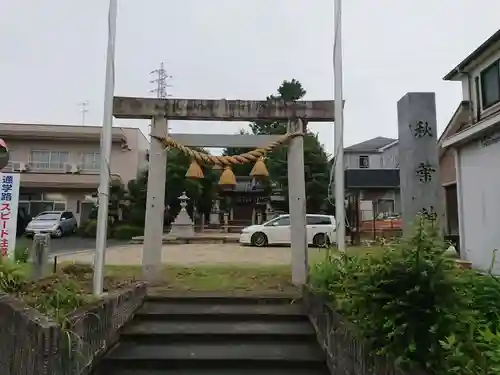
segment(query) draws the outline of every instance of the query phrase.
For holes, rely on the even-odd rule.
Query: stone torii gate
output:
[[[168,120],[213,121],[247,121],[252,122],[260,120],[277,121],[288,121],[288,133],[304,133],[308,122],[332,122],[334,118],[334,101],[300,101],[288,103],[280,101],[208,100],[190,99],[169,99],[126,97],[115,97],[113,112],[115,118],[134,119],[152,119],[151,135],[164,138],[168,133]],[[152,137],[149,162],[149,172],[146,208],[145,235],[142,260],[144,276],[151,281],[158,280],[162,265],[161,254],[163,231],[163,220],[167,156],[166,149],[160,140]],[[299,136],[289,139],[288,158],[289,203],[291,224],[292,281],[299,286],[306,283],[308,274],[305,187],[303,138]],[[186,145],[212,147],[260,147],[277,139],[280,136],[193,134],[172,134],[171,138]]]

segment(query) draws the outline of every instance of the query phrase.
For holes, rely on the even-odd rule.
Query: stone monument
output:
[[[210,224],[219,226],[220,224],[220,213],[219,200],[215,200],[214,205],[213,203],[212,209],[210,213],[210,221],[209,219]]]
[[[178,238],[195,237],[194,224],[188,213],[186,209],[189,198],[184,191],[183,194],[179,197],[181,209],[177,216],[172,224],[171,229],[169,236]]]
[[[403,228],[405,236],[411,232],[416,216],[421,214],[439,225],[444,212],[443,208],[442,189],[440,179],[437,137],[435,93],[408,93],[398,101],[399,166]]]

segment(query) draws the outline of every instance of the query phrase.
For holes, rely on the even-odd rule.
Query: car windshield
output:
[[[41,214],[35,218],[35,220],[39,220],[50,221],[58,220],[60,216],[60,214],[54,213],[43,213]]]

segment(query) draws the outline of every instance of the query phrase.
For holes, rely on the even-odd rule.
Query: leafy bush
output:
[[[74,264],[69,264],[62,267],[62,269],[61,269],[63,273],[68,275],[79,276],[91,274],[95,271],[94,270],[92,266],[88,264],[78,263],[72,263]]]
[[[500,337],[498,333],[500,309],[500,285],[496,279],[490,276],[478,276],[473,272],[460,270],[445,253],[448,246],[421,217],[412,238],[388,247],[380,257],[343,256],[338,259],[330,259],[312,269],[311,284],[313,289],[329,298],[337,310],[356,326],[376,353],[392,358],[403,367],[417,365],[437,375],[446,374],[500,374],[495,368],[500,367]]]
[[[87,222],[85,226],[84,233],[85,237],[94,238],[96,237],[97,231],[97,221],[95,220],[91,220]]]
[[[47,279],[44,283],[34,284],[29,292],[30,297],[26,300],[31,306],[39,310],[40,312],[52,317],[59,322],[63,322],[68,314],[79,308],[96,300],[96,298],[84,291],[79,283],[67,277],[60,277],[56,280]]]
[[[25,286],[26,280],[25,273],[21,265],[10,260],[5,258],[0,258],[0,290],[6,293],[17,293]]]
[[[77,231],[82,237],[89,238],[96,238],[97,232],[97,220],[90,220],[85,223],[84,222],[81,226]],[[110,222],[108,222],[107,229],[107,236],[108,238],[112,237],[113,229],[113,227]]]
[[[465,271],[460,275],[463,282],[462,294],[466,295],[469,301],[468,319],[463,321],[463,325],[457,328],[454,332],[449,334],[441,344],[446,351],[445,362],[446,374],[466,375],[485,374],[500,374],[500,279],[490,274],[482,275],[472,271]]]
[[[117,226],[114,230],[114,238],[121,240],[129,240],[136,236],[142,236],[144,233],[144,229],[139,227],[128,225],[119,225],[121,226]]]
[[[14,254],[15,261],[21,263],[27,263],[29,259],[30,253],[30,249],[24,245],[20,244],[21,245],[16,246]]]

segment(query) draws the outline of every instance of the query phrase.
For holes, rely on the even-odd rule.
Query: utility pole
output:
[[[344,127],[343,108],[343,84],[342,61],[342,39],[341,10],[342,0],[334,0],[334,7],[335,12],[334,19],[335,34],[334,35],[334,56],[333,60],[334,70],[334,97],[335,101],[334,106],[334,143],[335,147],[334,156],[335,169],[334,173],[336,218],[337,225],[336,228],[336,237],[338,250],[344,252],[346,248],[345,233],[345,190],[344,186],[345,180],[343,131]]]
[[[77,105],[81,107],[80,111],[81,113],[81,125],[85,125],[86,115],[86,113],[90,110],[88,109],[89,103],[86,99],[86,101],[82,102]]]
[[[167,81],[173,77],[168,75],[163,62],[161,62],[159,68],[154,70],[150,72],[150,75],[157,77],[149,82],[156,85],[156,87],[149,91],[156,93],[157,97],[164,99],[171,95],[167,91],[169,87],[173,87]]]
[[[101,136],[101,153],[100,180],[98,194],[99,200],[96,242],[96,249],[94,257],[93,294],[99,297],[103,292],[103,284],[105,257],[107,242],[108,208],[109,201],[110,169],[110,164],[112,140],[113,112],[113,103],[115,83],[115,48],[116,32],[118,9],[118,0],[109,0],[108,21],[108,31],[107,52],[104,95],[104,109]]]

